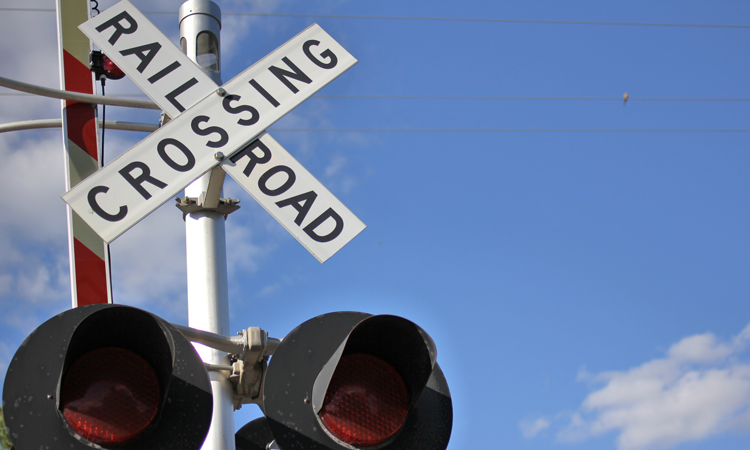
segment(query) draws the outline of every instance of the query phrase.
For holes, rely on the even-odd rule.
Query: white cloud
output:
[[[5,12],[0,16],[0,21],[5,39],[0,40],[0,54],[3,58],[1,76],[29,83],[53,87],[59,87],[56,15],[52,13]],[[52,6],[49,1],[23,1],[13,5],[3,5],[10,6],[36,8],[48,8]],[[12,97],[8,99],[20,104],[32,97]],[[5,112],[9,103],[4,98],[3,103]],[[17,114],[20,110],[13,110],[12,114]],[[59,102],[52,100],[53,104],[59,105]]]
[[[267,244],[263,245],[254,242],[252,228],[240,224],[236,219],[232,221],[227,221],[226,231],[227,251],[227,260],[229,277],[241,274],[239,273],[255,272],[258,267],[259,260],[272,252],[275,246]]]
[[[6,193],[6,213],[0,216],[0,308],[5,322],[15,328],[26,326],[27,319],[19,319],[24,307],[28,310],[31,304],[46,308],[58,302],[69,306],[69,274],[67,252],[67,224],[65,206],[59,196],[64,192],[62,137],[57,133],[40,133],[20,132],[14,135],[1,135],[0,140],[0,191]]]
[[[170,320],[184,320],[187,316],[187,284],[185,224],[181,213],[172,202],[168,202],[141,222],[132,228],[112,243],[113,288],[115,301],[147,309]],[[276,246],[272,243],[259,244],[251,227],[244,224],[240,212],[235,212],[225,223],[227,263],[230,287],[234,277],[254,272],[262,259],[275,250]],[[263,215],[254,223],[259,224],[269,216],[263,211],[252,211]],[[247,216],[249,211],[239,210]]]
[[[268,27],[273,26],[270,21],[264,20],[257,16],[223,15],[222,20],[221,45],[222,58],[226,61],[235,55],[242,57],[244,47],[248,41],[253,42],[252,36],[260,36],[268,32]],[[281,2],[268,0],[226,0],[221,4],[222,12],[236,12],[271,13],[276,11]],[[230,77],[224,76],[224,80],[228,81]],[[227,66],[226,62],[222,66]]]
[[[70,305],[69,274],[67,256],[67,227],[65,207],[60,197],[65,191],[62,140],[61,131],[23,131],[0,134],[0,189],[4,194],[4,213],[0,215],[0,316],[7,329],[28,331],[40,323],[37,315],[43,316]],[[55,88],[59,87],[56,17],[54,13],[8,12],[0,16],[0,27],[7,38],[0,42],[0,56],[4,62],[0,76],[29,83]],[[60,100],[22,94],[2,88],[0,123],[60,117]],[[29,0],[21,5],[34,8],[49,8],[50,2],[42,0]]]
[[[11,358],[11,353],[10,349],[6,343],[0,341],[0,373],[5,374],[6,371]]]
[[[331,177],[339,173],[345,167],[347,162],[347,158],[341,155],[337,155],[332,157],[330,162],[325,171],[325,177]]]
[[[557,434],[558,441],[577,442],[612,431],[618,432],[617,445],[620,450],[641,450],[673,447],[682,443],[702,440],[728,432],[750,432],[750,364],[744,352],[750,339],[750,324],[737,336],[723,342],[711,333],[689,336],[671,346],[664,357],[652,360],[629,370],[591,374],[583,370],[577,379],[604,385],[588,395],[577,412],[566,414],[565,424]],[[525,437],[532,438],[551,424],[545,418],[523,422],[520,427]]]
[[[169,201],[110,244],[111,251],[114,299],[116,303],[122,303],[151,310],[157,314],[184,316],[186,309],[186,287],[185,228],[181,212]]]
[[[64,202],[59,197],[65,192],[62,141],[61,135],[53,136],[45,133],[35,139],[22,135],[11,138],[3,135],[0,139],[0,159],[3,163],[0,167],[0,190],[11,195],[6,195],[5,207],[14,213],[0,214],[0,228],[5,234],[11,231],[22,234],[35,242],[46,242],[62,238],[66,235]],[[53,219],[61,218],[62,226]]]
[[[0,274],[0,297],[4,296],[10,292],[13,281],[13,277],[9,274]]]
[[[680,362],[710,363],[720,361],[724,359],[732,353],[737,344],[733,346],[729,344],[718,343],[716,337],[709,333],[687,337],[671,347],[668,353],[670,359]]]
[[[256,296],[260,298],[266,297],[274,294],[279,291],[281,287],[280,283],[275,283],[264,287],[258,292]]]
[[[346,166],[349,159],[341,155],[331,155],[329,165],[325,168],[324,175],[326,179],[325,184],[330,191],[346,194],[350,192],[357,184],[355,177],[346,175],[343,170]]]
[[[529,438],[536,437],[539,433],[548,428],[551,424],[549,420],[540,417],[534,420],[528,419],[523,420],[518,424],[521,430],[524,437]]]

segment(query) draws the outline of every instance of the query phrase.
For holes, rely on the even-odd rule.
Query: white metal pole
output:
[[[189,327],[229,336],[229,318],[225,228],[225,216],[215,210],[206,209],[185,215],[186,238]],[[181,47],[183,51],[220,85],[221,81],[220,66],[220,40],[221,14],[219,6],[210,0],[188,0],[179,9]],[[235,450],[234,437],[233,390],[226,371],[209,371],[214,398],[212,422],[202,450]],[[185,197],[199,199],[199,204],[207,208],[215,208],[218,204],[225,173],[220,169],[208,172],[185,189]],[[226,353],[198,344],[194,344],[205,363],[216,365],[231,365]]]

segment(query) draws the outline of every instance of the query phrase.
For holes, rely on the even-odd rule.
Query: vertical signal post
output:
[[[111,303],[112,299],[109,272],[109,250],[107,244],[69,206],[67,212],[68,222],[72,301],[72,307]],[[88,94],[94,94],[94,79],[89,67],[90,41],[77,27],[90,18],[89,0],[57,0],[58,35],[61,89]],[[65,178],[67,191],[100,168],[102,159],[98,141],[98,126],[95,105],[62,100],[63,140],[65,155]]]
[[[226,249],[225,216],[216,210],[206,209],[185,213],[188,310],[188,320],[191,327],[223,335],[229,334],[230,319]],[[181,5],[179,12],[180,43],[182,51],[217,85],[221,83],[220,50],[221,10],[212,0],[188,0]],[[234,432],[233,388],[226,372],[213,371],[209,374],[214,401],[211,425],[202,450],[235,450],[234,443],[231,437]],[[204,206],[216,208],[220,201],[225,172],[219,168],[214,168],[185,187],[185,197],[203,199]],[[204,362],[219,365],[229,365],[230,361],[226,353],[198,344],[196,348]]]

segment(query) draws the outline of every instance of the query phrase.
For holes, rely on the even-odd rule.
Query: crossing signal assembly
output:
[[[3,393],[5,419],[16,450],[31,450],[41,448],[139,450],[157,448],[161,450],[200,450],[212,420],[213,398],[206,367],[187,338],[229,352],[234,362],[229,375],[235,390],[235,404],[258,403],[266,416],[242,426],[235,436],[236,450],[370,450],[446,450],[452,428],[452,403],[447,383],[436,359],[436,346],[428,334],[414,323],[396,316],[348,312],[329,313],[304,322],[281,341],[271,339],[259,328],[248,328],[241,337],[231,338],[173,325],[147,312],[127,306],[109,304],[79,307],[55,316],[36,329],[22,344],[8,368]]]
[[[320,450],[368,449],[391,450],[444,450],[448,444],[452,423],[452,403],[446,381],[437,362],[434,342],[420,327],[401,317],[350,312],[340,312],[319,316],[300,325],[284,338],[270,360],[263,384],[262,406],[266,416],[246,424],[236,435],[236,450],[257,450],[266,448]]]
[[[51,448],[78,450],[105,449],[133,450],[150,448],[166,450],[199,450],[211,423],[213,400],[209,378],[203,363],[190,342],[167,322],[147,312],[127,306],[106,304],[80,307],[57,315],[40,326],[22,344],[9,366],[4,384],[3,401],[5,419],[16,450]]]

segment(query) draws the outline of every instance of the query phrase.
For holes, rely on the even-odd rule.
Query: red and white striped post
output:
[[[68,222],[72,301],[72,307],[112,302],[109,268],[108,246],[69,206],[67,212]],[[89,68],[90,41],[77,27],[90,18],[89,0],[57,0],[58,36],[61,86],[62,90],[94,94],[94,77]],[[65,171],[66,191],[100,168],[101,154],[98,137],[98,127],[96,109],[94,105],[62,100],[63,140],[65,151]]]

